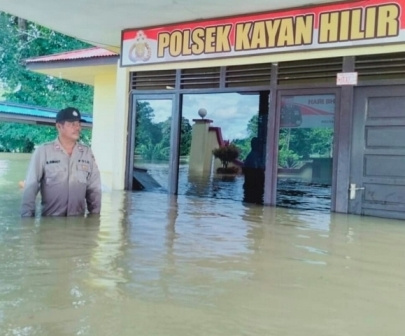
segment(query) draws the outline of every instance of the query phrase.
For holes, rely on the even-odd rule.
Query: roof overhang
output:
[[[58,110],[20,104],[13,103],[1,102],[0,105],[0,121],[4,121],[20,123],[35,124],[42,125],[46,125],[50,126],[55,125],[55,120]],[[80,124],[85,128],[91,128],[93,120],[91,116],[83,113],[82,118],[84,121]]]
[[[17,115],[11,115],[0,111],[0,121],[3,121],[16,123],[33,124],[40,125],[53,126],[55,125],[55,121],[48,118],[31,116]],[[83,128],[92,128],[92,123],[83,122],[81,124]]]
[[[338,2],[335,0],[287,0],[281,1],[253,0],[249,1],[243,0],[222,1],[212,0],[171,0],[150,0],[146,1],[136,0],[85,0],[38,0],[34,1],[20,0],[0,0],[0,10],[17,16],[97,46],[117,52],[120,50],[121,31],[125,29],[155,26],[162,26],[173,23],[223,17],[259,12],[265,12],[288,8],[301,7],[325,3]]]
[[[97,76],[103,76],[107,74],[115,74],[120,55],[110,53],[103,49],[99,48],[90,48],[88,49],[78,50],[65,53],[50,55],[28,59],[26,61],[26,67],[31,71],[51,76],[85,84],[94,85],[94,81]],[[98,51],[100,51],[98,56],[93,55]]]

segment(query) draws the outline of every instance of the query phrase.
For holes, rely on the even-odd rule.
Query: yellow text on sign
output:
[[[170,33],[165,32],[158,35],[158,57],[161,58],[165,56],[165,52],[168,50],[170,56],[174,57],[205,54],[213,53],[230,52],[231,50],[230,36],[232,25],[225,25],[221,26],[217,26],[204,28],[197,28],[192,31],[188,29],[183,31],[177,30]]]
[[[289,46],[307,45],[312,43],[314,19],[313,13],[308,15],[282,18],[263,21],[239,23],[236,25],[235,42],[235,51],[242,51]]]
[[[319,20],[319,43],[328,43],[349,41],[396,36],[399,34],[400,24],[399,20],[400,14],[400,8],[394,4],[386,4],[388,5],[371,6],[364,9],[362,8],[324,13],[321,14]]]

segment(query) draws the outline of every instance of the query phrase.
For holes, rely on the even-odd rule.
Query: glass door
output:
[[[229,199],[249,203],[262,203],[264,189],[265,154],[269,91],[242,91],[240,92],[214,93],[187,93],[182,96],[180,143],[179,152],[178,194],[219,199]]]
[[[127,181],[128,190],[174,193],[173,187],[176,183],[176,171],[172,169],[172,162],[177,156],[176,146],[172,146],[173,141],[172,136],[173,125],[174,107],[174,95],[134,95],[132,102],[132,110],[130,130],[130,146],[128,158]]]
[[[333,172],[333,151],[335,122],[336,96],[333,92],[323,92],[310,91],[306,92],[284,92],[279,95],[279,119],[278,159],[277,194],[277,205],[287,207],[329,211],[331,207]]]

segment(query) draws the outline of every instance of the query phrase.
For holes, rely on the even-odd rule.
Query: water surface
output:
[[[160,194],[115,192],[103,194],[102,216],[83,218],[50,218],[20,219],[19,214],[20,190],[17,183],[24,178],[27,157],[0,154],[0,335],[39,335],[43,336],[86,335],[219,335],[309,335],[314,336],[345,335],[403,335],[405,328],[405,224],[400,221],[246,205],[240,202],[182,196],[175,198]]]

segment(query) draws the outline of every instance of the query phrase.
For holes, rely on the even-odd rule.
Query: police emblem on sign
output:
[[[152,52],[150,47],[147,41],[147,38],[143,31],[139,31],[135,39],[135,42],[130,49],[128,55],[129,59],[134,62],[144,61],[144,62],[148,61],[151,57]]]

